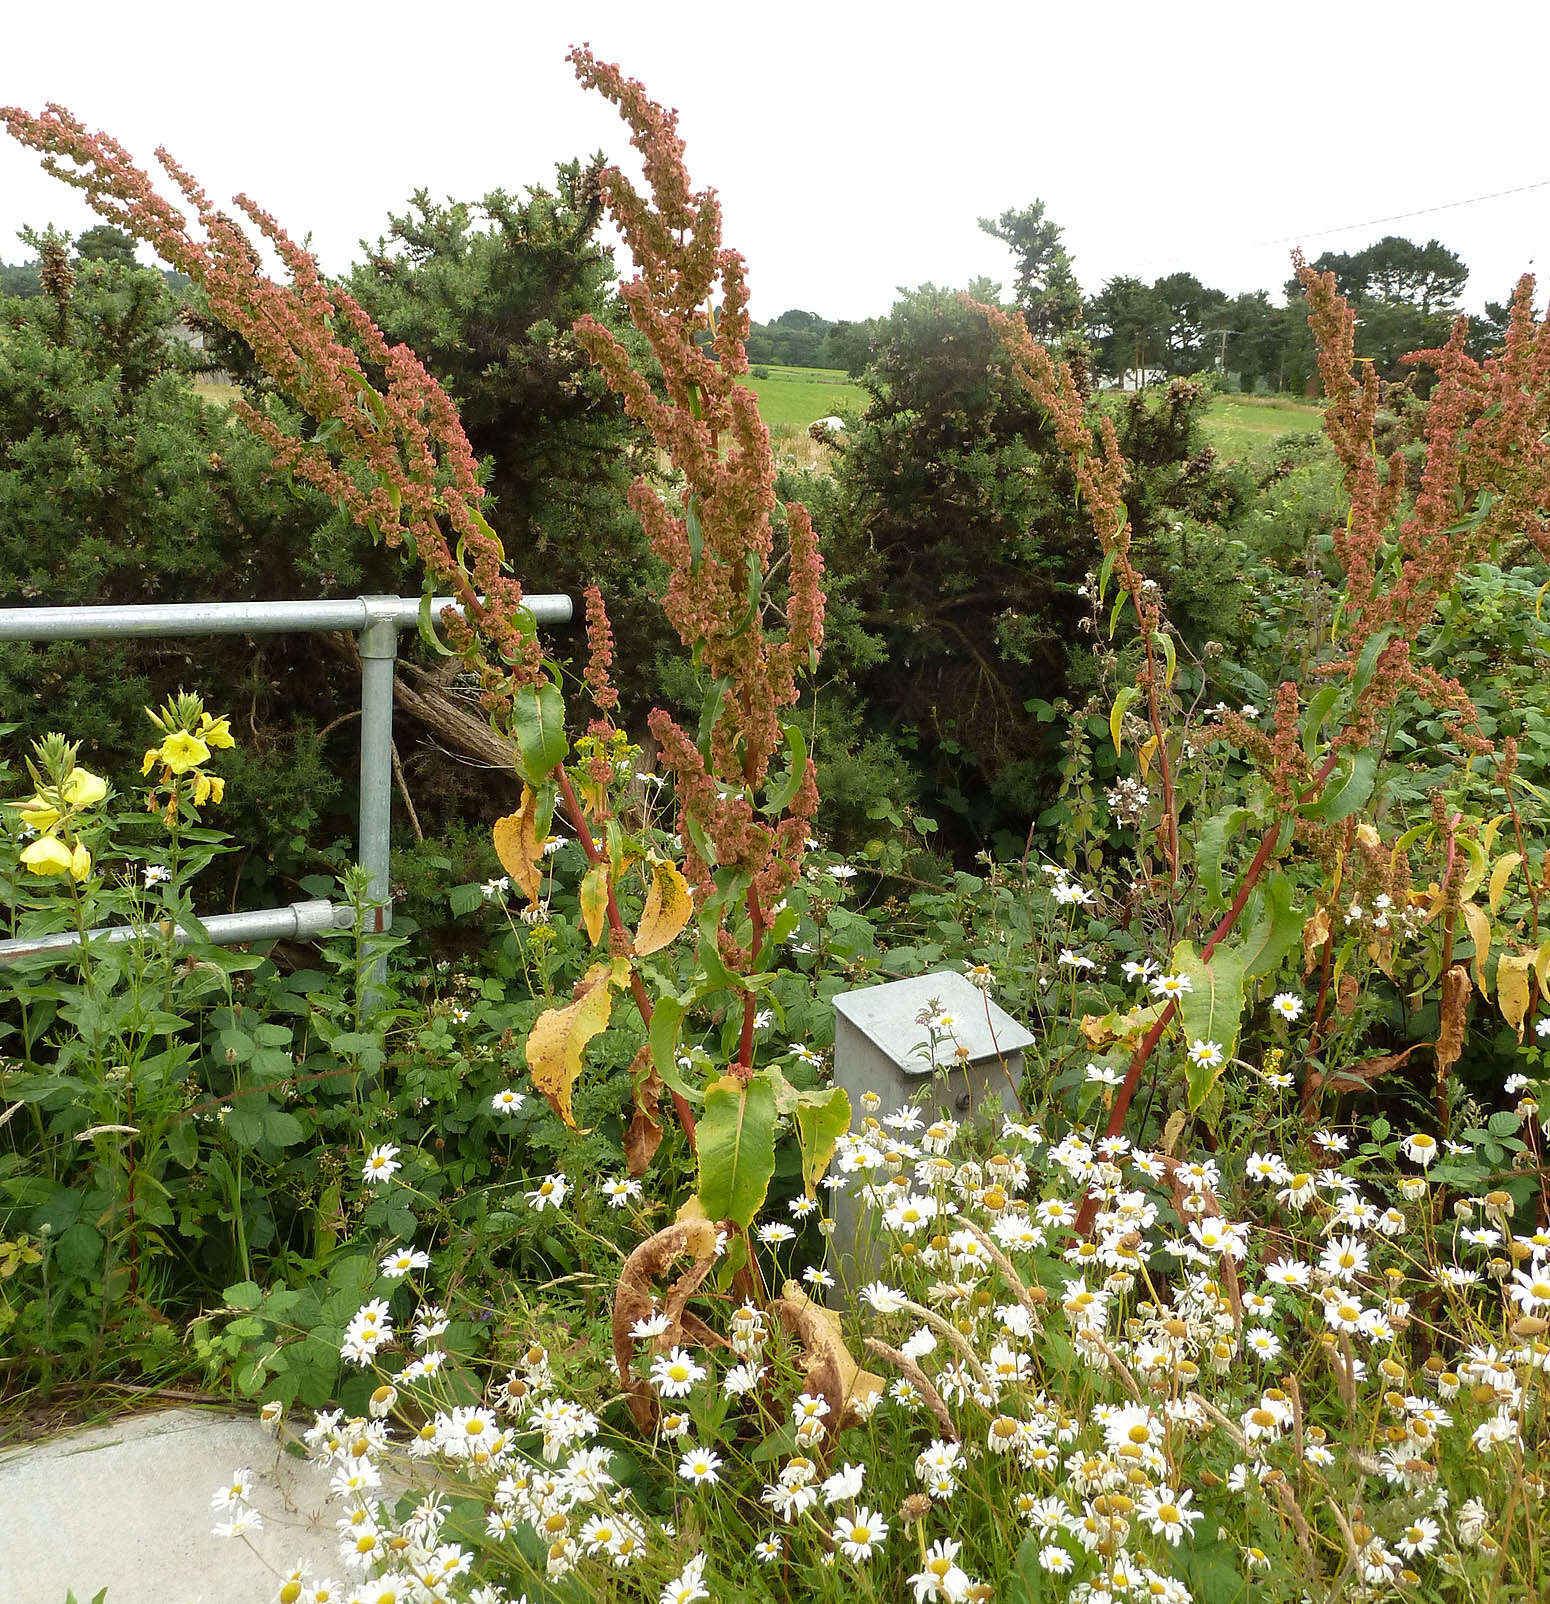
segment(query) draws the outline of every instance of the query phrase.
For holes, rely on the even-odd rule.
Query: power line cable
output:
[[[1250,242],[1239,248],[1248,249],[1296,242],[1305,237],[1320,237],[1324,235],[1353,231],[1437,213],[1497,199],[1550,187],[1550,178],[1498,191],[1418,209],[1324,229],[1307,230],[1297,233]]]

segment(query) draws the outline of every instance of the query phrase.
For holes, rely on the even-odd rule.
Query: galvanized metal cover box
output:
[[[1025,1051],[1035,1037],[960,972],[951,969],[838,994],[835,998],[834,1080],[846,1090],[858,1120],[865,1092],[880,1097],[879,1117],[912,1103],[929,1123],[941,1115],[963,1123],[986,1111],[1015,1115],[1021,1110],[1020,1091]],[[866,1211],[848,1190],[835,1193],[830,1261],[843,1289],[851,1293],[874,1276],[881,1257],[881,1225],[874,1220],[863,1243],[857,1239]],[[920,1018],[928,1010],[951,1021],[940,1029],[935,1062],[927,1055],[930,1029]]]

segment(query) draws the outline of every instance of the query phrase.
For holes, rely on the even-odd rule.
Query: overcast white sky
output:
[[[1333,232],[1336,228],[1550,179],[1543,104],[1519,76],[1540,54],[1546,8],[1533,0],[1409,0],[1294,7],[1265,0],[932,3],[783,0],[779,5],[458,0],[324,0],[280,5],[271,0],[73,0],[69,7],[5,0],[0,103],[62,102],[90,125],[111,131],[145,165],[162,142],[220,199],[245,189],[338,272],[417,186],[462,198],[547,179],[556,162],[601,148],[617,159],[631,155],[614,112],[577,86],[563,54],[583,39],[680,110],[692,179],[722,192],[728,241],[748,257],[756,318],[797,305],[833,318],[885,312],[897,286],[1009,277],[1009,254],[977,229],[976,218],[1043,197],[1090,291],[1114,274],[1189,270],[1225,290],[1280,287],[1291,247],[1354,249],[1387,232],[1442,239],[1471,265],[1468,303],[1501,298],[1550,239],[1550,187],[1390,223]],[[20,260],[19,226],[52,222],[78,231],[92,220],[74,195],[40,172],[36,157],[0,136],[0,260]],[[1449,106],[1437,94],[1450,79],[1460,86]]]

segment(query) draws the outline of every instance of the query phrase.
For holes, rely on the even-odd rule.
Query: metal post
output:
[[[392,793],[392,724],[398,627],[394,615],[395,597],[365,597],[367,624],[358,637],[362,667],[362,706],[359,787],[359,862],[369,875],[369,894],[375,911],[368,929],[382,934],[391,928],[390,841]],[[385,982],[386,957],[380,954],[370,966],[363,1006],[371,1014]]]

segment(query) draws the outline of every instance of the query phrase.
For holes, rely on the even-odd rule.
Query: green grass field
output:
[[[1242,395],[1220,395],[1214,398],[1204,423],[1207,436],[1221,457],[1234,461],[1246,457],[1258,446],[1280,434],[1316,432],[1322,427],[1323,411],[1319,406],[1282,397],[1250,397]]]
[[[761,415],[766,425],[773,430],[782,426],[803,430],[815,420],[839,412],[842,408],[864,406],[867,394],[841,370],[768,366],[769,378],[746,377],[741,381],[757,395]]]
[[[846,408],[864,408],[868,394],[841,370],[769,366],[767,378],[745,377],[744,384],[756,394],[763,420],[790,451],[811,423]],[[1280,433],[1317,431],[1322,425],[1321,407],[1289,398],[1222,395],[1214,398],[1203,426],[1210,441],[1224,459],[1237,461]],[[225,406],[238,392],[234,387],[196,379],[193,387],[206,399]],[[813,466],[826,454],[816,447],[812,453],[800,448],[797,453],[804,465]]]

